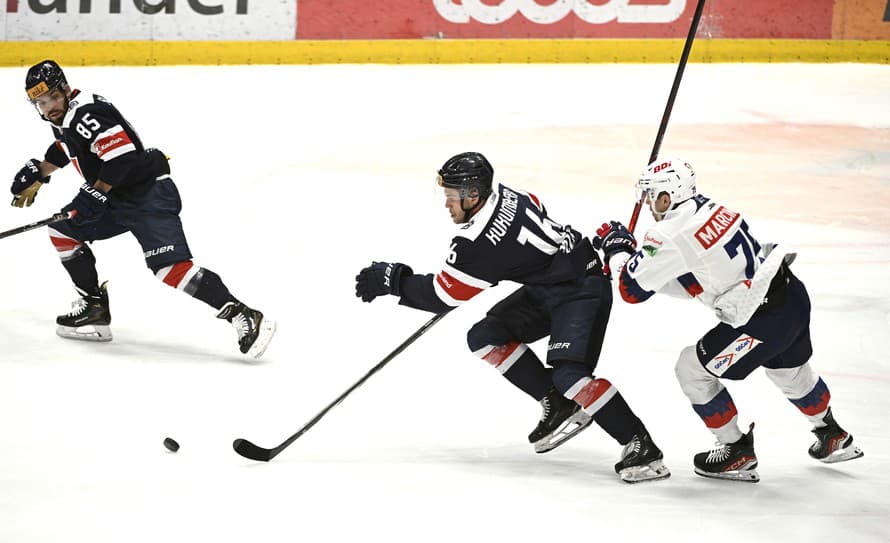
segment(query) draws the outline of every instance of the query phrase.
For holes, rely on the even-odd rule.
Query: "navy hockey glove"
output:
[[[365,302],[371,302],[377,297],[385,294],[400,295],[400,285],[403,275],[412,275],[413,271],[409,266],[399,263],[375,262],[370,266],[362,269],[356,277],[356,296],[361,298]]]
[[[41,162],[39,159],[30,159],[19,171],[15,176],[12,184],[10,190],[14,196],[10,205],[21,208],[30,206],[34,202],[36,195],[42,184],[49,182],[50,176],[43,177],[40,175],[39,166]]]
[[[71,221],[76,225],[81,226],[98,220],[107,208],[108,202],[108,194],[98,188],[90,186],[88,183],[83,183],[73,201],[63,208],[61,212],[72,212]]]
[[[607,265],[613,255],[623,252],[633,254],[636,250],[636,241],[634,237],[623,224],[617,221],[610,221],[610,223],[604,223],[597,231],[597,235],[593,238],[592,243],[595,249],[603,251],[604,257],[604,261]]]

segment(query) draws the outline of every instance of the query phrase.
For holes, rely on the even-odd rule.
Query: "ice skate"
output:
[[[277,327],[275,322],[265,318],[261,312],[250,308],[239,302],[227,302],[216,317],[230,322],[237,332],[240,351],[245,354],[254,358],[259,358],[265,351],[275,332]]]
[[[864,454],[859,447],[853,445],[853,437],[839,426],[834,419],[830,406],[823,420],[826,426],[812,430],[818,440],[809,448],[809,455],[813,458],[825,463],[835,463],[862,457]]]
[[[758,464],[753,445],[753,430],[754,424],[752,423],[747,434],[743,435],[738,441],[728,444],[720,444],[710,451],[696,454],[694,458],[694,469],[695,473],[705,477],[724,479],[745,482],[758,482],[760,478],[756,470]]]
[[[82,297],[72,303],[72,310],[67,314],[58,316],[56,320],[58,326],[56,332],[59,336],[64,338],[91,341],[99,341],[103,342],[112,340],[112,334],[110,328],[111,319],[107,289],[107,281],[100,286],[97,294],[91,295],[77,288]]]
[[[663,454],[652,440],[647,431],[644,429],[637,434],[624,446],[619,462],[615,464],[615,470],[623,481],[630,483],[634,483],[670,477],[670,470],[663,464]]]
[[[543,408],[543,414],[536,428],[529,434],[528,439],[533,445],[536,453],[544,453],[554,449],[567,441],[588,427],[593,421],[592,417],[583,411],[579,404],[563,396],[554,388],[552,388],[540,402]]]

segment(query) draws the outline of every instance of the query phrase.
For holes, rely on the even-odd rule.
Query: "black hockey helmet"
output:
[[[29,100],[34,101],[39,97],[51,92],[57,88],[67,91],[68,87],[67,81],[61,67],[55,61],[47,59],[29,68],[26,77],[25,87]]]
[[[479,152],[465,152],[449,158],[438,171],[438,182],[439,186],[461,190],[461,199],[478,196],[481,202],[485,201],[492,192],[493,168],[486,158]]]

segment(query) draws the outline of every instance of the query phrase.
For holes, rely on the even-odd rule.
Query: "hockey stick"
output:
[[[672,110],[673,106],[695,36],[703,10],[705,0],[699,0],[694,14],[681,57],[659,128],[647,166],[657,158]],[[636,203],[627,229],[633,234],[646,196],[644,192]]]
[[[239,438],[233,442],[233,447],[236,453],[251,460],[267,462],[276,456],[310,429],[326,415],[330,410],[336,406],[355,390],[415,341],[437,322],[443,318],[447,313],[441,313],[434,316],[354,384],[307,423],[298,431],[276,447],[269,449],[258,446],[248,440]]]
[[[48,225],[63,221],[70,218],[70,213],[58,213],[46,219],[22,226],[0,233],[0,239],[15,235]]]

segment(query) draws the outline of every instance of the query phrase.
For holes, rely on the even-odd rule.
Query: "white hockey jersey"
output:
[[[701,195],[697,195],[671,210],[645,234],[639,251],[629,257],[620,274],[619,287],[622,298],[629,303],[643,302],[657,292],[683,298],[696,298],[714,311],[719,319],[737,328],[747,322],[760,305],[772,279],[785,256],[784,252],[773,249],[774,245],[768,245],[765,250],[749,231],[748,225],[739,213]]]

